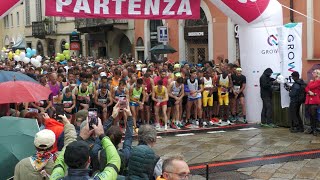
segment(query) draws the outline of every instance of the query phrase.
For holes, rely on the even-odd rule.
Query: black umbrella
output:
[[[154,54],[171,54],[177,52],[175,49],[168,45],[161,44],[161,45],[154,46],[154,47],[150,49],[150,52]]]

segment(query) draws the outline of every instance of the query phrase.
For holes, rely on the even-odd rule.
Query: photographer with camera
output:
[[[304,130],[303,123],[299,112],[301,104],[305,102],[305,89],[306,85],[304,81],[301,79],[299,79],[299,75],[300,76],[298,72],[293,72],[291,75],[291,76],[294,81],[294,82],[290,88],[289,89],[290,102],[289,109],[289,116],[291,120],[291,125],[290,132],[292,133],[303,132]]]
[[[131,153],[133,137],[133,118],[132,114],[130,110],[129,104],[127,104],[127,107],[123,109],[123,112],[126,113],[127,117],[127,123],[124,140],[123,144],[122,149],[118,149],[119,144],[121,143],[122,137],[122,132],[119,126],[112,125],[114,120],[118,115],[120,111],[120,102],[119,102],[114,106],[112,114],[109,118],[104,124],[104,129],[106,134],[110,139],[114,145],[118,150],[119,155],[121,159],[121,167],[119,173],[119,175],[124,175],[126,174],[125,170],[126,170],[127,163]],[[93,148],[92,150],[93,158],[92,164],[93,168],[93,171],[100,169],[100,171],[104,168],[106,164],[105,161],[105,157],[106,153],[105,149],[102,149],[102,147],[100,143],[96,143]]]
[[[82,140],[76,141],[74,137],[73,140],[70,144],[66,143],[63,149],[55,162],[55,167],[52,174],[50,178],[51,180],[72,179],[90,179],[90,171],[89,166],[91,161],[89,156],[90,150],[88,144],[84,141],[93,135],[99,137],[103,148],[106,152],[106,165],[103,171],[93,177],[94,180],[116,180],[120,166],[120,158],[115,147],[112,143],[109,137],[105,136],[103,128],[100,117],[97,124],[92,124],[92,128],[90,131],[88,119],[85,127],[81,129],[80,134]],[[74,127],[66,131],[65,138],[65,142],[70,141],[70,134],[75,136],[76,132]],[[68,176],[64,177],[67,171],[68,169]]]

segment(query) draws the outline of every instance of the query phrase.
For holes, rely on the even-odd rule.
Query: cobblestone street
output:
[[[155,149],[158,154],[162,156],[167,156],[180,153],[184,155],[186,160],[190,166],[202,164],[220,162],[242,158],[258,157],[267,155],[310,150],[320,148],[320,138],[301,133],[291,134],[287,128],[247,128],[230,131],[210,131],[206,133],[192,134],[187,134],[181,137],[173,136],[160,137],[157,142]],[[303,159],[296,161],[291,161],[289,156],[288,162],[274,163],[269,163],[264,165],[258,166],[243,167],[233,171],[225,171],[221,170],[215,173],[210,173],[210,179],[320,179],[320,163],[319,159]],[[197,176],[192,179],[205,179],[205,177]]]

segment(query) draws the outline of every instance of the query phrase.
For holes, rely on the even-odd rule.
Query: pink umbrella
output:
[[[20,5],[18,4],[24,1],[22,0],[1,0],[0,3],[0,19],[1,19],[9,13],[15,6]]]

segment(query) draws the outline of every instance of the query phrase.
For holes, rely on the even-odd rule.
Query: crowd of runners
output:
[[[50,88],[52,92],[48,99],[40,102],[26,103],[3,105],[2,114],[9,115],[22,116],[28,112],[47,113],[50,117],[56,115],[60,108],[66,114],[71,116],[80,111],[95,110],[104,123],[111,115],[114,106],[119,100],[125,108],[128,102],[132,113],[134,130],[138,131],[138,127],[142,124],[153,124],[157,130],[166,130],[170,128],[177,129],[189,127],[193,128],[223,124],[230,124],[235,122],[246,123],[246,111],[244,103],[244,91],[246,84],[246,78],[243,74],[239,63],[229,63],[227,59],[217,63],[209,61],[199,64],[179,63],[164,59],[160,62],[148,62],[136,61],[129,55],[123,55],[116,60],[110,59],[96,59],[88,57],[72,58],[64,64],[45,58],[41,67],[36,68],[31,65],[20,62],[8,61],[0,67],[3,70],[9,70],[20,71],[37,80],[44,86]],[[113,123],[125,127],[127,118],[125,113],[121,112]]]

